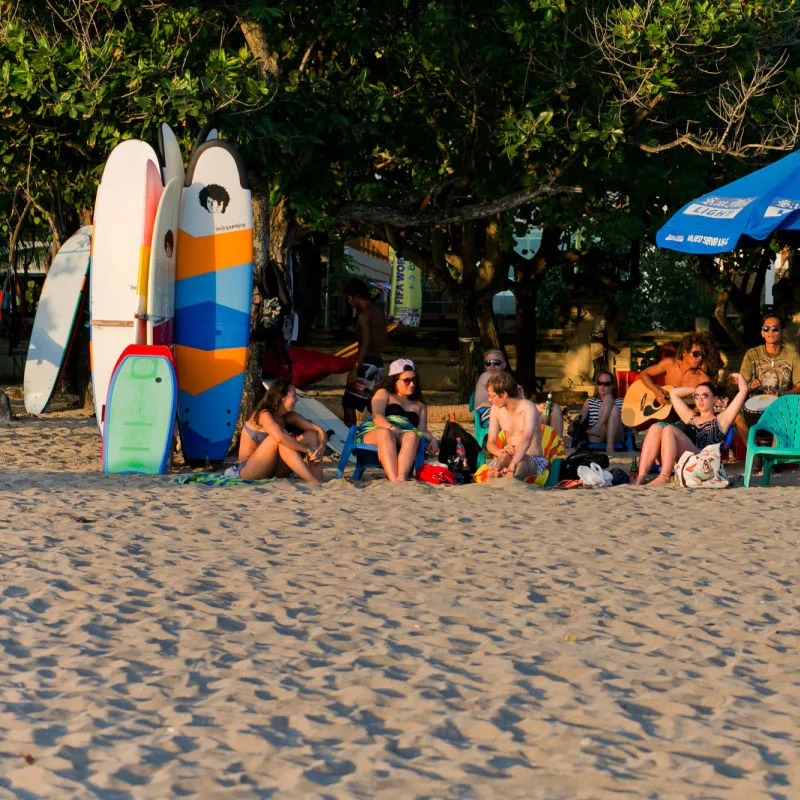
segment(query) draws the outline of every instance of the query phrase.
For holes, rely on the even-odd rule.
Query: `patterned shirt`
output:
[[[783,346],[777,354],[768,354],[765,346],[761,345],[747,351],[743,359],[740,372],[748,383],[756,377],[761,383],[761,389],[781,392],[789,390],[800,384],[800,354],[793,348],[789,346]]]

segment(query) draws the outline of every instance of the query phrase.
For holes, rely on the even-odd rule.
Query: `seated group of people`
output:
[[[723,442],[732,424],[745,438],[748,430],[740,412],[750,392],[786,393],[800,391],[800,355],[783,341],[783,323],[772,313],[763,319],[762,334],[764,344],[747,352],[739,372],[731,375],[738,391],[729,403],[707,373],[714,346],[707,334],[691,334],[682,340],[674,357],[666,358],[641,372],[639,378],[661,401],[671,404],[683,427],[659,422],[649,428],[642,446],[637,483],[643,483],[654,462],[661,461],[661,473],[651,484],[667,483],[678,458],[686,451],[697,453],[705,446]],[[295,412],[296,390],[287,380],[275,380],[244,426],[239,449],[239,462],[225,474],[249,480],[287,476],[293,472],[312,485],[322,482],[322,461],[327,444],[326,431]],[[513,477],[522,480],[540,474],[550,466],[542,454],[541,417],[546,401],[531,402],[508,371],[504,353],[491,349],[484,354],[484,370],[475,387],[474,408],[483,423],[488,423],[487,451],[493,457],[488,470],[488,478]],[[408,359],[396,359],[389,366],[385,383],[371,397],[371,415],[357,427],[356,440],[377,446],[378,457],[390,482],[401,482],[410,479],[420,439],[424,439],[427,456],[438,453],[439,442],[428,429],[427,414],[420,379],[414,363]],[[585,401],[576,424],[587,442],[604,443],[610,453],[623,438],[624,428],[620,416],[623,400],[617,397],[615,376],[605,372],[598,374],[594,395]],[[547,422],[563,437],[563,410],[552,403]],[[683,398],[693,395],[694,409]]]
[[[668,482],[676,462],[684,452],[697,453],[707,446],[724,442],[731,427],[746,441],[749,429],[742,412],[749,395],[762,394],[773,396],[800,392],[800,355],[784,341],[784,326],[780,317],[768,312],[762,319],[761,336],[765,343],[747,351],[738,373],[731,373],[728,380],[735,384],[736,394],[729,400],[725,395],[726,386],[717,386],[709,377],[709,363],[715,353],[713,343],[707,334],[689,334],[681,343],[674,357],[665,359],[640,373],[640,380],[663,402],[670,404],[678,418],[677,424],[657,423],[649,428],[642,446],[637,483],[642,485],[656,460],[661,463],[661,473],[647,485],[660,485]],[[691,409],[683,399],[691,396],[695,407]],[[663,386],[656,385],[656,379],[661,379]]]

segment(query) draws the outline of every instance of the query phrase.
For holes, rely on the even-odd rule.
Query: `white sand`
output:
[[[100,472],[100,442],[93,420],[78,412],[61,412],[0,429],[0,517],[2,521],[0,797],[40,798],[313,797],[338,798],[800,798],[800,618],[796,473],[776,475],[774,487],[691,492],[674,488],[540,491],[509,481],[496,486],[439,487],[331,480],[319,491],[290,481],[219,488],[175,485],[169,477],[107,476]]]

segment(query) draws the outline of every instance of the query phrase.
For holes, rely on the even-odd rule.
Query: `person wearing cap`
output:
[[[408,359],[397,359],[389,365],[387,378],[383,387],[376,392],[372,399],[372,416],[360,424],[356,432],[356,441],[377,446],[379,460],[389,480],[393,482],[407,481],[411,475],[420,438],[427,439],[426,451],[429,456],[438,452],[439,442],[427,429],[427,407],[423,400],[420,382],[414,363]]]
[[[349,371],[342,401],[344,423],[349,426],[356,424],[356,412],[369,408],[370,402],[376,388],[383,378],[383,363],[381,352],[386,343],[386,316],[381,308],[376,305],[369,287],[365,282],[357,278],[353,278],[345,285],[344,290],[348,303],[356,312],[356,324],[358,344],[357,359]]]

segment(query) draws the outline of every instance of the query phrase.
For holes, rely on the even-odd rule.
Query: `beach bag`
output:
[[[469,468],[471,472],[475,472],[478,465],[478,457],[481,449],[475,438],[456,422],[451,420],[446,423],[440,442],[439,460],[444,463],[448,463],[449,459],[454,459],[456,455],[456,439],[460,438],[464,447]]]
[[[690,488],[725,488],[730,484],[721,461],[720,444],[714,444],[706,447],[697,454],[686,452],[681,455],[675,467],[674,472],[678,486]]]
[[[578,468],[582,466],[589,467],[593,464],[598,464],[601,469],[607,469],[610,463],[607,454],[600,451],[580,451],[567,457],[561,469],[560,477],[564,479],[579,479]]]
[[[417,472],[417,480],[439,485],[444,484],[453,485],[455,481],[455,474],[443,464],[433,463],[426,463],[421,466]]]

